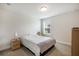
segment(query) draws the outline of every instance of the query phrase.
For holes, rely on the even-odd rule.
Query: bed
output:
[[[49,37],[40,36],[36,35],[29,34],[25,35],[24,35],[20,37],[22,44],[23,45],[30,50],[37,56],[40,56],[38,55],[42,54],[51,47],[55,45],[56,42],[55,39],[53,39]]]

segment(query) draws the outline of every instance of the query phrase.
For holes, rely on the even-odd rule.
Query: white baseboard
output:
[[[66,45],[71,46],[71,43],[59,41],[56,40],[57,43],[58,41],[58,43]]]

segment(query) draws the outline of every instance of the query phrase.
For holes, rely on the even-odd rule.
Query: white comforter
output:
[[[38,55],[37,56],[41,54],[39,53],[43,53],[45,51],[53,45],[55,45],[56,41],[55,40],[48,37],[41,36],[35,35],[25,35],[21,37],[21,41],[24,46],[28,48],[34,53],[36,54],[34,55]]]

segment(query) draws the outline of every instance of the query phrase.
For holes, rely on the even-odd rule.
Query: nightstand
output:
[[[13,50],[17,49],[21,47],[20,43],[20,39],[19,38],[15,38],[11,40],[11,50]]]

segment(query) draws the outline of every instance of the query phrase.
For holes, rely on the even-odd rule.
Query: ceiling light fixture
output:
[[[47,6],[42,6],[40,9],[40,11],[47,11]]]

